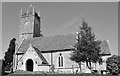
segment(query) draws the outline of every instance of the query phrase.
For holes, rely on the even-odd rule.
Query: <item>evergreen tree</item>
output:
[[[100,62],[102,59],[100,55],[99,54],[101,50],[100,51],[100,46],[99,46],[101,42],[102,41],[96,40],[95,34],[92,32],[92,28],[89,26],[88,25],[84,20],[82,23],[82,26],[79,27],[78,37],[77,42],[75,46],[76,49],[71,53],[71,55],[70,59],[77,62],[79,64],[80,70],[81,68],[81,62],[86,62],[87,67],[90,69],[91,69],[91,62],[96,63],[96,62]]]
[[[5,67],[10,66],[12,66],[13,62],[13,55],[15,52],[15,43],[16,39],[14,37],[10,42],[9,47],[7,51],[5,53],[4,60],[5,58],[4,65]]]
[[[6,74],[5,73],[5,61],[6,60],[2,59],[2,75]]]

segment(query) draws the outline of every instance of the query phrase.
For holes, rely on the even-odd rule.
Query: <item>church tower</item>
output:
[[[20,43],[25,39],[27,39],[37,37],[41,37],[42,36],[40,28],[41,24],[40,17],[40,11],[39,13],[35,11],[34,7],[31,5],[30,5],[28,9],[29,10],[24,11],[26,10],[21,9],[20,18],[20,24],[19,39],[19,43]]]

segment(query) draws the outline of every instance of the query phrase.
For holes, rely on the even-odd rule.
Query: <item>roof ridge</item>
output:
[[[38,37],[27,39],[23,40],[25,41],[28,41],[36,39],[41,39],[51,37],[62,36],[75,35],[77,34],[75,33],[70,33],[72,34],[67,34],[55,35],[51,35],[42,37]]]

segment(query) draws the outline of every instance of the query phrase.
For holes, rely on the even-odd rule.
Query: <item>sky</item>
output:
[[[41,19],[41,30],[43,35],[46,36],[60,35],[63,34],[63,35],[68,34],[75,33],[78,29],[82,22],[83,17],[87,23],[91,26],[98,40],[109,40],[109,43],[112,54],[118,54],[118,6],[117,2],[95,2],[35,2],[3,2],[2,5],[2,50],[0,54],[1,58],[2,57],[4,56],[4,52],[7,51],[7,50],[9,46],[9,42],[12,38],[16,38],[18,40],[19,33],[20,17],[20,12],[21,8],[25,10],[27,10],[31,4],[35,7],[37,11],[40,11]]]

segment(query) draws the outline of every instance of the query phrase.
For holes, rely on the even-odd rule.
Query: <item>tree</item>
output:
[[[71,55],[70,59],[77,62],[79,64],[80,70],[81,68],[81,62],[86,62],[87,67],[90,69],[91,69],[91,62],[96,63],[97,62],[101,62],[102,59],[100,55],[99,54],[101,50],[100,51],[100,46],[99,46],[101,42],[102,41],[96,40],[95,34],[92,32],[92,28],[89,26],[88,25],[84,20],[82,23],[82,26],[79,27],[78,38],[77,37],[77,42],[75,46],[76,49],[71,53]]]
[[[6,60],[2,59],[2,75],[6,74],[5,73],[5,61]]]
[[[5,58],[4,63],[4,65],[5,67],[10,66],[12,66],[13,62],[13,55],[15,52],[15,43],[16,39],[14,37],[10,42],[8,50],[5,52],[4,60]],[[8,69],[8,68],[7,67],[7,69]],[[9,67],[9,69],[10,69],[10,68]]]
[[[112,74],[116,74],[120,73],[120,56],[114,55],[113,56],[108,58],[106,62],[106,67],[108,71]]]

